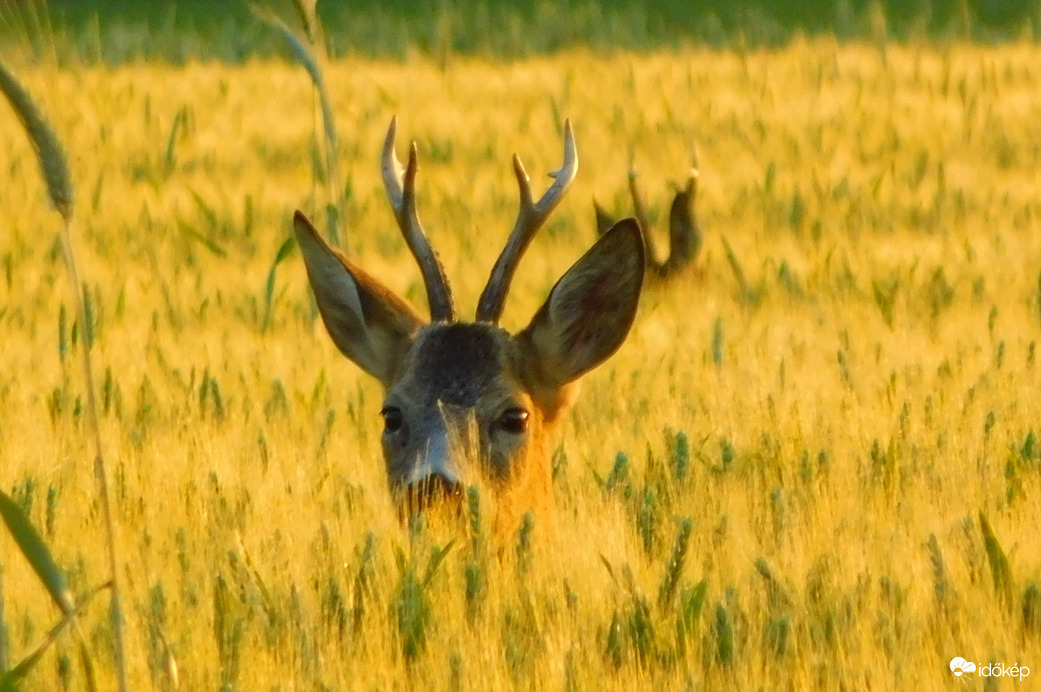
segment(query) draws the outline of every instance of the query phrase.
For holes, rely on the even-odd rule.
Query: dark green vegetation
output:
[[[401,59],[414,50],[436,56],[458,53],[514,58],[585,45],[597,50],[651,50],[699,43],[719,47],[780,45],[800,33],[831,33],[849,39],[892,37],[967,38],[988,41],[1041,36],[1041,0],[780,0],[704,0],[689,2],[678,0],[523,0],[519,2],[416,0],[382,3],[347,0],[318,4],[332,54],[352,53]],[[137,59],[162,59],[181,63],[190,59],[240,61],[247,57],[277,54],[285,49],[280,38],[255,19],[247,2],[192,0],[169,2],[134,2],[127,0],[60,0],[2,3],[1,37],[7,45],[15,27],[46,25],[60,38],[59,50],[69,50],[78,57],[114,63]],[[285,15],[294,13],[289,0],[282,3]],[[38,39],[41,50],[50,48],[51,41]],[[38,20],[46,12],[49,22]]]

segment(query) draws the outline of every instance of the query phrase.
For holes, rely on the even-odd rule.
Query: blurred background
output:
[[[992,42],[1041,37],[1041,0],[642,0],[522,0],[506,3],[483,0],[399,0],[390,4],[356,0],[319,2],[318,11],[326,31],[327,46],[332,56],[349,53],[401,59],[413,50],[431,54],[461,53],[503,58],[524,56],[583,46],[598,50],[647,50],[697,44],[726,48],[776,46],[800,35],[832,34],[841,39],[920,38]],[[85,59],[116,63],[129,60],[162,58],[176,62],[191,59],[217,59],[231,62],[285,51],[283,42],[254,18],[250,3],[195,0],[140,2],[125,0],[8,0],[0,4],[0,38],[8,46],[13,33],[25,33],[27,27],[46,22],[49,34],[64,38],[57,49]],[[293,13],[291,2],[284,0],[283,11]],[[265,9],[280,4],[265,1]],[[48,51],[56,50],[37,38]]]

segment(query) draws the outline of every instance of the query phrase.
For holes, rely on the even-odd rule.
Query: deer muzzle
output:
[[[414,514],[435,507],[443,506],[449,509],[461,508],[464,495],[463,475],[454,459],[453,446],[446,431],[438,431],[428,442],[424,451],[405,480],[402,499],[408,514]]]

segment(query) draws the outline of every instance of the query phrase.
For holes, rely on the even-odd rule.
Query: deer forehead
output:
[[[513,366],[515,347],[509,334],[499,327],[484,323],[430,324],[419,331],[405,359],[401,376],[390,391],[410,403],[426,407],[434,405],[438,402],[463,409],[480,409],[501,404],[512,398],[524,397]]]

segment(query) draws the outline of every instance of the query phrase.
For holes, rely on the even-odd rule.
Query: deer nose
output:
[[[440,473],[434,472],[420,479],[410,482],[405,489],[407,504],[411,514],[436,506],[446,506],[450,508],[458,508],[462,506],[464,486],[458,481],[450,478]]]

